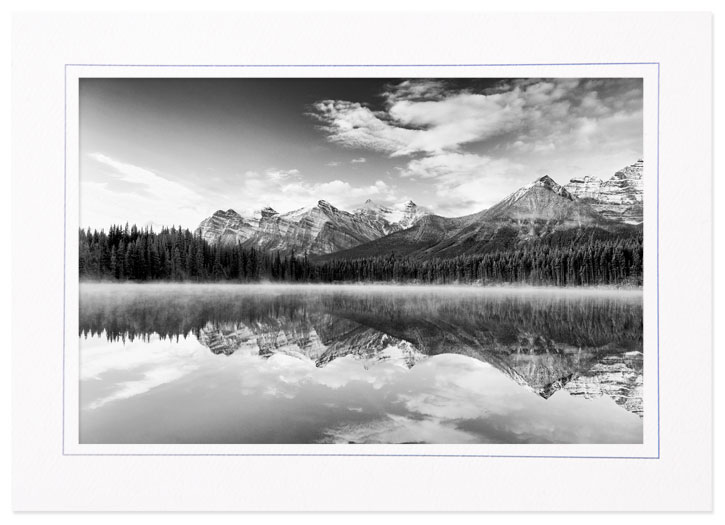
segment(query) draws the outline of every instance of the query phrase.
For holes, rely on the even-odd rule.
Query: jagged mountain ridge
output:
[[[219,210],[199,224],[197,231],[204,239],[212,243],[237,244],[265,251],[306,252],[312,255],[328,254],[363,244],[409,227],[429,212],[410,201],[394,207],[385,207],[368,200],[364,206],[352,212],[341,210],[321,199],[316,205],[281,214],[269,207],[253,213],[240,214],[234,210]]]
[[[315,206],[281,214],[269,207],[242,215],[233,210],[220,210],[202,222],[197,230],[208,242],[235,243],[267,251],[276,250],[286,252],[307,253],[313,257],[350,259],[392,253],[420,258],[443,258],[511,249],[519,244],[567,231],[571,239],[586,235],[633,233],[632,227],[641,225],[643,204],[643,160],[617,171],[607,182],[592,178],[574,179],[563,187],[547,175],[539,178],[517,190],[490,208],[467,216],[450,218],[436,215],[410,201],[393,207],[382,206],[369,199],[360,207],[351,212],[341,210],[322,200]]]

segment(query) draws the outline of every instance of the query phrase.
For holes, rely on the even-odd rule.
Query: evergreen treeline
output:
[[[103,231],[80,230],[79,266],[81,279],[119,280],[224,281],[256,282],[261,281],[317,282],[371,282],[472,283],[488,284],[510,282],[557,286],[619,284],[641,285],[643,273],[643,241],[641,232],[627,237],[596,238],[591,237],[553,241],[536,241],[507,250],[443,259],[422,260],[393,254],[349,260],[337,259],[313,262],[306,255],[268,253],[238,245],[221,245],[211,244],[186,229],[166,227],[159,232],[127,226],[111,226],[108,232]]]

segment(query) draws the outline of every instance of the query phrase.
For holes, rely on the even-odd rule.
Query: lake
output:
[[[209,444],[284,443],[642,443],[643,418],[643,320],[641,291],[459,287],[295,285],[80,284],[80,443]]]

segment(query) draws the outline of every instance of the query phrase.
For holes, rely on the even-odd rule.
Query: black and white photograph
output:
[[[642,444],[646,414],[644,360],[643,267],[645,203],[643,129],[643,78],[293,78],[85,78],[79,79],[79,225],[78,234],[79,304],[79,442],[92,444]]]

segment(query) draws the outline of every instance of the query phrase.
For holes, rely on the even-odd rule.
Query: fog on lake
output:
[[[636,290],[614,290],[393,286],[95,284],[83,283],[80,294],[80,443],[641,443],[643,414],[642,293]]]

